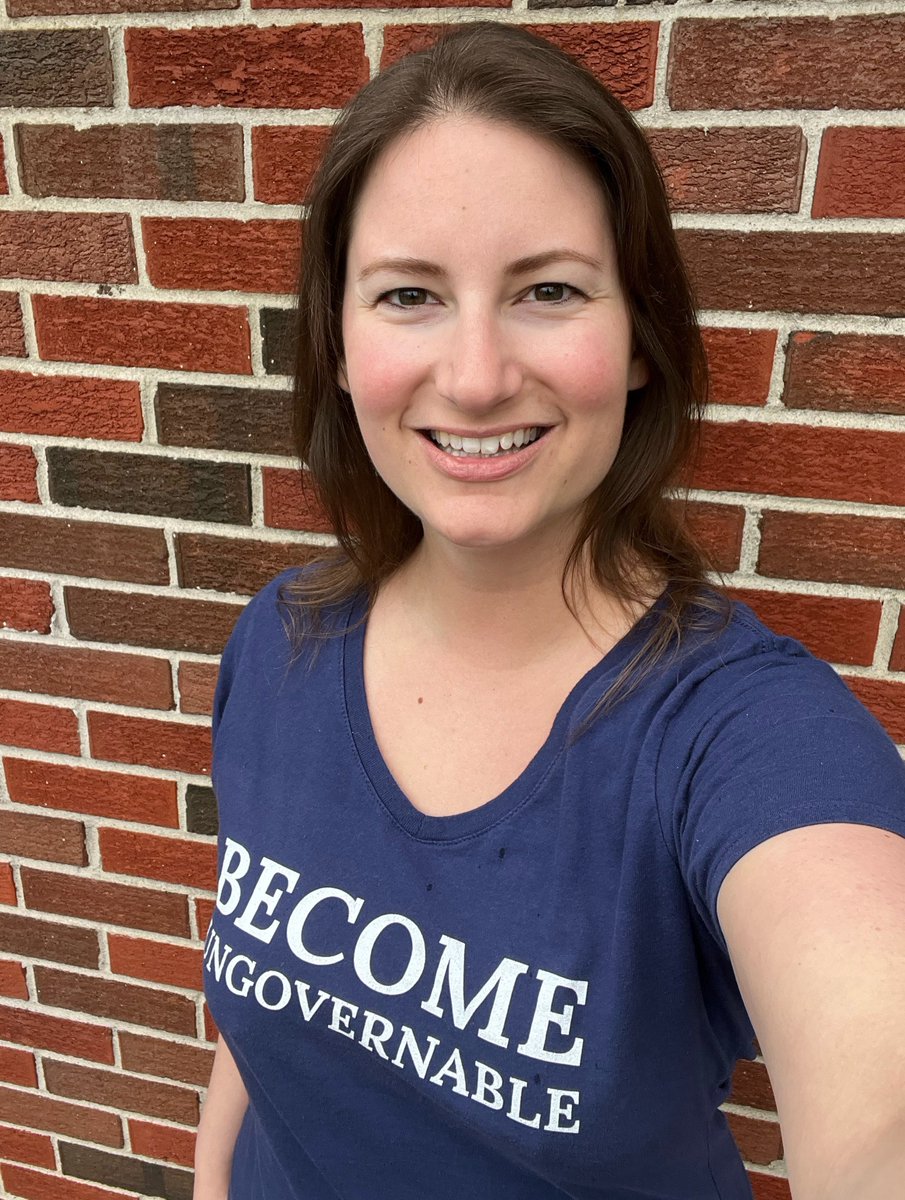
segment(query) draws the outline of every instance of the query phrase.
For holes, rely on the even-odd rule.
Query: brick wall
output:
[[[606,2],[594,8],[551,0],[465,0],[461,6],[302,0],[5,0],[0,49],[0,839],[0,1168],[5,1194],[37,1200],[111,1200],[116,1195],[190,1198],[193,1129],[211,1061],[213,1030],[200,997],[200,940],[211,912],[216,815],[209,783],[209,713],[219,654],[246,597],[328,535],[299,480],[288,439],[289,312],[296,267],[298,198],[333,114],[379,66],[430,40],[432,21],[486,17],[533,26],[587,63],[640,118],[668,178],[678,231],[696,283],[713,375],[713,393],[692,516],[735,594],[832,663],[905,749],[905,4],[884,0]],[[788,1200],[781,1139],[765,1067],[741,1062],[726,1109],[759,1200]]]

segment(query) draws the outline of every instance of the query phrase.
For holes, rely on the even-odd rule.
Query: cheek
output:
[[[346,341],[346,360],[350,390],[362,420],[379,420],[391,417],[407,399],[416,385],[419,377],[419,349],[413,339],[399,339],[388,337],[357,338],[353,333]]]

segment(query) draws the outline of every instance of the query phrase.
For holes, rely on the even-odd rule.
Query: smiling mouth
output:
[[[442,430],[420,430],[421,434],[450,456],[478,458],[489,458],[516,454],[547,434],[551,427],[526,427],[493,437],[471,438],[448,433]]]

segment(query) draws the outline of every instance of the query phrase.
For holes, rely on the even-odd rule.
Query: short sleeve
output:
[[[839,822],[872,825],[905,836],[905,764],[886,730],[852,693],[830,665],[806,652],[789,653],[777,648],[733,662],[712,673],[676,716],[664,737],[658,772],[658,795],[663,831],[699,917],[724,951],[729,953],[717,918],[716,903],[721,883],[733,865],[754,846],[780,833],[803,826]]]

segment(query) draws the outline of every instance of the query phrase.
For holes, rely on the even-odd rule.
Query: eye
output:
[[[584,295],[578,289],[568,284],[556,282],[548,282],[532,286],[529,292],[547,293],[540,298],[547,300],[547,306],[554,306],[567,303],[575,296]],[[555,295],[556,292],[561,293],[565,290],[573,295]],[[555,294],[550,296],[551,291]]]
[[[385,302],[387,298],[395,295],[399,297],[402,302],[396,303],[389,301],[390,307],[399,309],[404,308],[415,308],[423,306],[419,299],[431,295],[426,289],[411,287],[402,287],[383,292],[377,299],[378,303]]]

